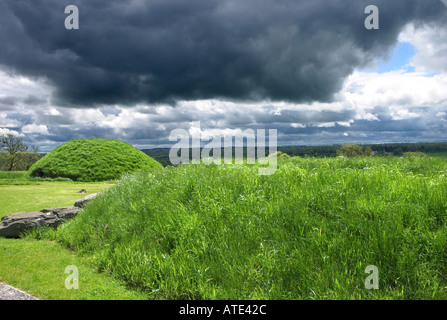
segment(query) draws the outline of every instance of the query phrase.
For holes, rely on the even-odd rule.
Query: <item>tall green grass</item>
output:
[[[22,179],[26,179],[26,171],[0,171],[0,179],[17,180]]]
[[[184,299],[445,299],[447,295],[447,164],[445,158],[382,158],[331,159],[295,158],[280,162],[275,175],[259,176],[256,167],[229,165],[220,166],[188,165],[151,172],[141,172],[128,176],[88,205],[77,218],[50,232],[36,231],[34,237],[50,237],[91,258],[98,268],[151,293],[153,298]],[[365,285],[365,267],[375,264],[379,271],[379,289],[366,290]]]

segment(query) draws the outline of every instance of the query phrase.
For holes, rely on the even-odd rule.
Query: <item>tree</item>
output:
[[[20,171],[28,171],[33,164],[39,160],[42,156],[42,155],[38,153],[38,147],[36,146],[30,146],[27,152],[20,152],[19,155],[19,159],[16,166],[15,165],[15,170]]]
[[[369,147],[363,147],[359,145],[351,144],[349,145],[342,145],[340,149],[338,150],[337,151],[337,156],[353,157],[362,156],[370,156],[374,153],[372,153],[372,149]]]
[[[27,152],[30,148],[23,142],[21,138],[16,137],[10,134],[0,136],[0,149],[3,154],[2,158],[6,163],[6,169],[9,171],[17,170],[20,163],[20,169],[29,168],[29,161],[37,161],[39,157],[37,151],[37,147],[31,147],[31,152]]]
[[[288,154],[280,151],[278,151],[274,153],[268,156],[271,157],[272,157],[276,155],[276,157],[278,161],[283,160],[287,160],[291,158]]]

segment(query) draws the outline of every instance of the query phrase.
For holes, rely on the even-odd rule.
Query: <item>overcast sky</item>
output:
[[[178,128],[189,129],[191,121],[200,121],[201,129],[209,135],[236,135],[246,129],[278,129],[278,145],[314,145],[318,144],[447,141],[447,0],[110,0],[0,0],[0,134],[12,133],[37,146],[44,152],[74,138],[109,138],[123,140],[139,148],[173,145],[168,139],[171,131]],[[372,4],[379,8],[379,30],[368,30],[364,27],[365,7]],[[72,4],[79,8],[79,30],[66,30],[64,8]]]

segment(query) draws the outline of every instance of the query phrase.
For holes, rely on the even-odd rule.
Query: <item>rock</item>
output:
[[[50,209],[44,209],[40,211],[30,212],[20,212],[11,214],[3,217],[0,221],[0,236],[7,237],[19,237],[24,231],[41,226],[49,226],[55,228],[64,222],[75,217],[82,209],[86,204],[102,192],[99,193],[91,194],[75,202],[74,206],[63,207]]]
[[[18,289],[1,282],[0,283],[0,300],[38,300],[37,298]]]
[[[75,207],[82,208],[90,201],[94,199],[99,193],[93,193],[95,194],[91,194],[81,199],[77,200],[74,204]]]
[[[64,207],[49,209],[44,209],[40,211],[32,212],[20,212],[11,214],[3,217],[0,221],[0,236],[7,237],[17,237],[26,230],[41,226],[49,226],[55,228],[64,222],[76,216],[82,209],[72,206]]]

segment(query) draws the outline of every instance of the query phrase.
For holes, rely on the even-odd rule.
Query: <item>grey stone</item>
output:
[[[99,193],[93,193],[95,194],[91,194],[81,199],[77,200],[74,204],[75,207],[82,208],[90,201],[94,199]]]
[[[38,300],[37,298],[22,291],[18,289],[1,282],[0,283],[0,300]]]
[[[25,231],[41,226],[49,226],[55,228],[64,222],[75,217],[82,209],[72,206],[64,207],[49,209],[44,209],[40,211],[32,212],[20,212],[11,214],[3,217],[0,221],[0,236],[7,237],[17,237]]]

